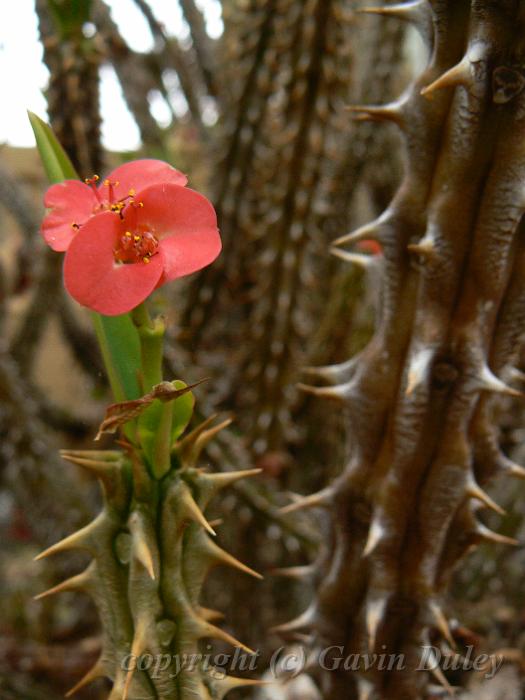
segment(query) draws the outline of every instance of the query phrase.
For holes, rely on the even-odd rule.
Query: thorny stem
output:
[[[155,443],[152,468],[153,474],[157,479],[161,479],[170,469],[171,465],[171,441],[173,417],[173,402],[162,403],[162,409],[155,437]]]

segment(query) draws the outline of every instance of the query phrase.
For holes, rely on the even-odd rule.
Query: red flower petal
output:
[[[141,192],[139,198],[144,206],[140,208],[130,207],[124,215],[124,223],[132,228],[136,226],[151,229],[160,242],[159,249],[163,252],[164,272],[158,286],[168,281],[194,272],[213,262],[221,250],[221,242],[218,230],[215,210],[209,201],[202,195],[188,188],[170,184],[163,184],[149,187]]]
[[[193,273],[212,263],[217,258],[221,251],[221,241],[218,230],[205,233],[183,233],[168,237],[161,241],[159,247],[163,254],[164,262],[164,268],[163,275],[158,285],[160,286],[171,280]]]
[[[145,300],[155,288],[162,274],[163,266],[163,251],[152,257],[149,263],[117,264],[114,260],[114,250],[118,239],[124,232],[123,222],[111,212],[104,212],[93,217],[85,224],[70,244],[65,257],[64,266],[64,284],[71,296],[84,306],[105,315],[111,316],[126,313]]]
[[[152,159],[140,159],[123,164],[111,172],[107,179],[112,183],[117,182],[120,184],[113,186],[114,199],[119,200],[128,196],[130,190],[134,190],[138,193],[146,187],[157,184],[166,183],[176,184],[182,186],[186,185],[187,181],[187,177],[182,173],[163,161]],[[107,193],[107,187],[103,183],[100,185],[101,195],[105,198],[105,190]]]
[[[66,251],[71,241],[76,235],[77,231],[71,224],[81,225],[90,218],[97,203],[97,199],[93,190],[85,184],[76,180],[67,180],[49,187],[44,198],[44,205],[51,210],[44,218],[41,228],[41,233],[49,246],[56,251]]]

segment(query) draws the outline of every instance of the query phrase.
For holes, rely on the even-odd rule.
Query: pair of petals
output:
[[[121,217],[111,212],[104,212],[91,217],[72,238],[66,253],[64,264],[64,280],[67,291],[81,304],[104,315],[118,315],[131,310],[149,296],[153,290],[169,281],[192,273],[211,263],[220,254],[221,244],[214,208],[204,196],[180,184],[154,184],[140,192],[141,207],[127,206]],[[147,262],[120,264],[115,261],[115,250],[121,237],[128,231],[132,232],[150,230],[159,242],[156,254]]]
[[[110,188],[102,182],[95,188],[77,180],[69,180],[53,185],[47,190],[43,204],[51,211],[45,217],[41,228],[41,232],[48,245],[54,250],[60,252],[66,251],[77,234],[77,230],[73,225],[82,226],[87,223],[92,216],[99,213],[112,203],[125,200],[131,191],[135,191],[138,196],[145,187],[161,184],[174,184],[184,187],[187,182],[186,176],[163,161],[152,159],[141,159],[121,165],[111,172],[107,179],[112,185],[111,192],[113,201],[109,201]]]

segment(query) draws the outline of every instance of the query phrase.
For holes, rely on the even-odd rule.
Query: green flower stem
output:
[[[162,370],[163,342],[165,330],[165,325],[163,319],[159,318],[152,320],[145,304],[141,304],[131,311],[131,316],[139,334],[141,349],[142,387],[143,393],[149,392],[153,387],[162,381]]]
[[[165,330],[165,325],[162,318],[152,319],[145,304],[141,304],[130,313],[139,334],[141,349],[142,388],[145,394],[162,381],[163,342]],[[162,403],[158,416],[158,422],[156,426],[151,463],[151,470],[154,477],[159,480],[168,472],[171,466],[171,452],[173,413],[173,402]],[[158,411],[158,406],[153,405],[149,410],[153,412]]]
[[[137,327],[144,326],[152,328],[153,326],[153,321],[149,313],[149,311],[145,303],[141,303],[131,311],[131,315],[134,323]]]
[[[138,398],[136,397],[130,397],[126,395],[119,373],[118,369],[115,365],[109,344],[108,337],[103,324],[103,317],[93,311],[91,315],[94,328],[99,345],[103,361],[111,388],[115,401],[120,402],[124,401],[130,398]]]

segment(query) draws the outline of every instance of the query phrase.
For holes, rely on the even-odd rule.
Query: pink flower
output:
[[[66,180],[49,188],[44,198],[44,206],[50,210],[42,222],[41,232],[48,245],[55,251],[65,251],[81,226],[94,215],[104,211],[121,212],[126,205],[134,201],[142,189],[154,184],[171,183],[183,186],[188,182],[186,176],[163,161],[151,159],[131,161],[118,167],[97,187],[98,175],[84,183],[77,180]]]
[[[53,208],[43,221],[42,232],[50,246],[56,250],[65,250],[64,279],[66,290],[82,305],[109,316],[128,312],[147,298],[153,290],[172,280],[192,273],[211,263],[220,254],[221,244],[215,212],[210,202],[202,195],[186,187],[186,177],[161,161],[134,161],[116,169],[110,177],[120,177],[118,181],[111,180],[97,189],[76,181],[52,186],[46,195],[45,203]]]

